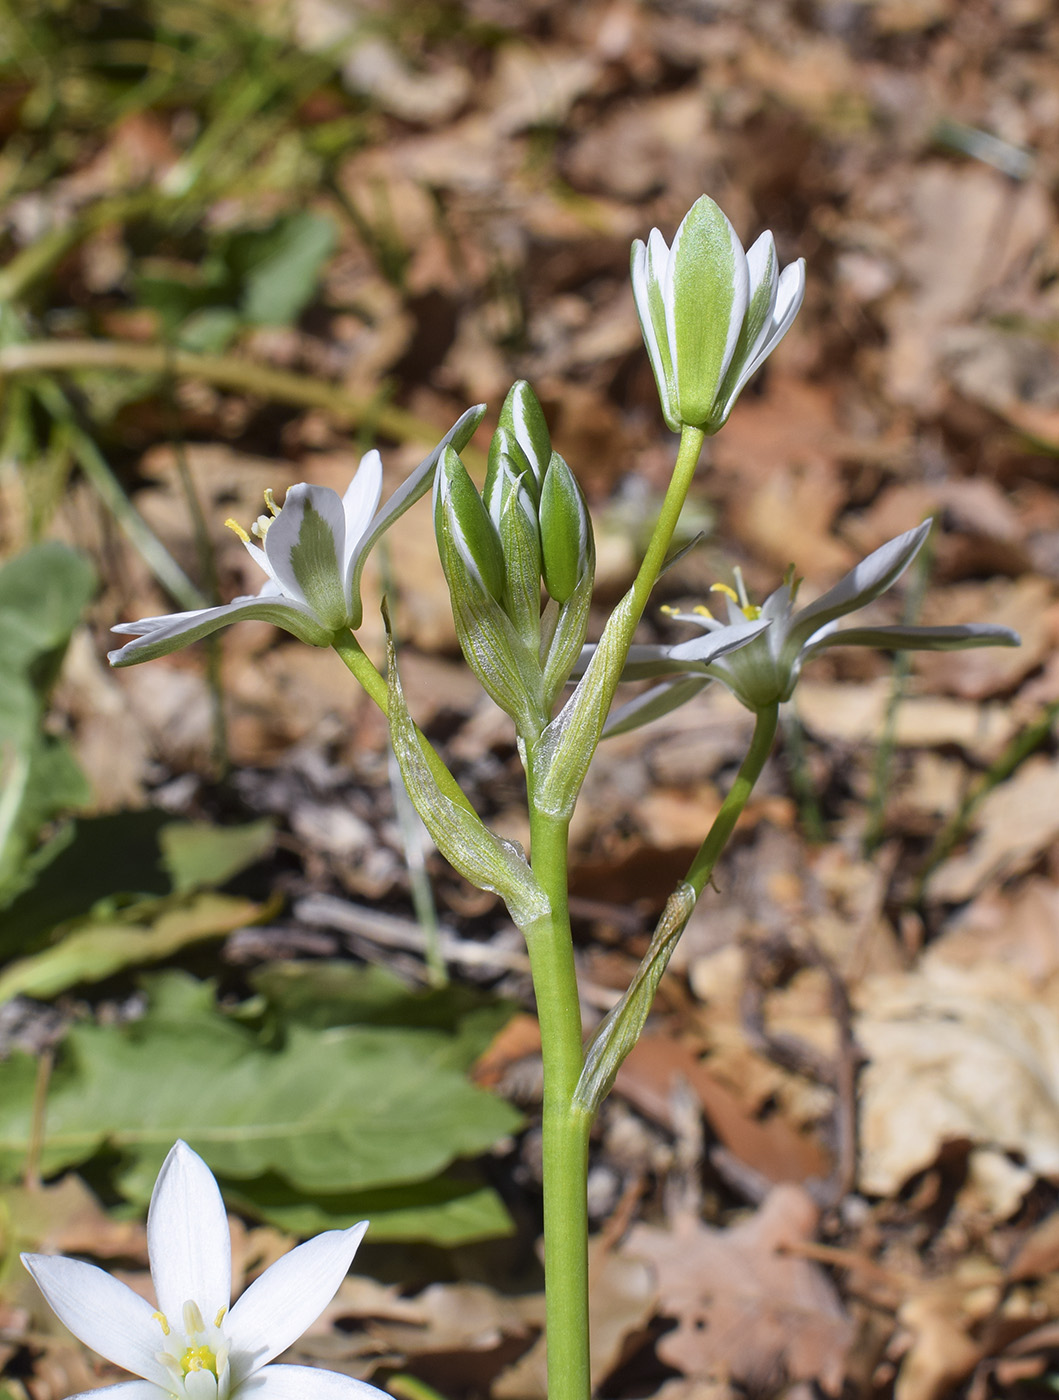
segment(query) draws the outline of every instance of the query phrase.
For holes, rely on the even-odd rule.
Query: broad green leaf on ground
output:
[[[520,1118],[508,1104],[473,1086],[449,1064],[452,1037],[440,1031],[384,1026],[313,1028],[293,1023],[280,1044],[216,1009],[211,987],[174,970],[147,979],[152,1005],[143,1019],[124,1026],[77,1026],[68,1034],[49,1094],[40,1169],[46,1176],[89,1159],[106,1144],[129,1164],[118,1185],[132,1199],[145,1201],[162,1160],[176,1138],[184,1137],[220,1177],[239,1182],[273,1174],[304,1195],[338,1194],[422,1181],[438,1175],[458,1159],[481,1154],[518,1126]],[[10,1179],[22,1168],[31,1128],[32,1064],[19,1054],[0,1064],[0,1172]]]
[[[337,228],[330,218],[307,210],[283,218],[268,231],[240,233],[232,239],[230,257],[234,267],[244,275],[241,311],[250,324],[282,325],[294,323],[315,294],[321,271],[337,243]]]
[[[251,978],[254,988],[268,999],[274,1015],[286,1022],[319,1028],[355,1025],[406,1026],[447,1032],[450,1042],[445,1061],[452,1068],[467,1069],[484,1051],[515,1010],[515,1004],[497,1000],[472,987],[452,983],[443,988],[415,992],[383,968],[322,959],[314,962],[275,962],[258,969]]]
[[[428,1180],[399,1186],[343,1194],[302,1197],[274,1177],[238,1183],[221,1180],[223,1191],[230,1204],[293,1234],[308,1236],[326,1230],[347,1228],[366,1218],[371,1222],[370,1238],[373,1243],[396,1240],[429,1240],[440,1245],[453,1246],[509,1234],[513,1224],[497,1193],[477,1179],[456,1178],[443,1174]]]
[[[235,827],[218,827],[206,822],[171,822],[161,828],[159,835],[163,864],[171,878],[173,893],[184,894],[197,889],[218,887],[267,854],[273,845],[274,825],[268,818]]]
[[[195,943],[222,937],[262,917],[262,906],[241,898],[204,893],[174,907],[163,901],[152,901],[148,918],[130,921],[91,919],[70,929],[55,946],[9,964],[0,975],[0,1006],[19,994],[44,999],[82,983],[95,983],[131,967],[157,962]]]
[[[75,819],[25,863],[23,889],[0,918],[0,960],[38,950],[57,926],[92,914],[105,920],[130,901],[219,886],[263,855],[272,843],[272,827],[262,820],[238,827],[214,828],[205,824],[174,821],[169,813],[149,810]],[[137,917],[150,922],[157,916],[149,911],[137,911]]]
[[[21,865],[36,842],[40,828],[66,809],[84,804],[91,797],[88,786],[63,741],[44,734],[43,723],[48,696],[58,674],[69,638],[96,586],[95,570],[85,558],[55,541],[32,546],[0,569],[0,902],[22,888]]]

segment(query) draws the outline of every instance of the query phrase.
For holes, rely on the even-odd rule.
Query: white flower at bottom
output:
[[[148,1217],[148,1250],[158,1309],[98,1267],[63,1257],[23,1254],[22,1260],[61,1322],[89,1348],[141,1378],[83,1394],[119,1400],[250,1400],[379,1400],[385,1392],[353,1378],[308,1366],[270,1365],[321,1314],[345,1276],[368,1223],[321,1234],[284,1255],[250,1285],[231,1309],[231,1251],[227,1219],[220,1191],[207,1165],[181,1140],[170,1151],[156,1181]]]

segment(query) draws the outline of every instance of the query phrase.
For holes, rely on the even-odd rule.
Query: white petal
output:
[[[769,623],[763,619],[733,624],[668,648],[668,654],[671,660],[679,662],[692,662],[698,665],[706,665],[729,652],[745,646],[768,628]]]
[[[22,1261],[37,1283],[47,1302],[63,1324],[82,1342],[107,1360],[166,1389],[168,1373],[156,1358],[163,1339],[159,1322],[153,1316],[154,1310],[149,1303],[103,1270],[83,1262],[62,1257],[22,1254]]]
[[[287,492],[282,510],[269,527],[265,540],[265,551],[275,577],[280,581],[287,596],[305,602],[324,626],[334,631],[345,625],[350,617],[345,581],[346,524],[342,498],[330,488],[300,482]]]
[[[274,1365],[265,1368],[239,1387],[236,1400],[305,1400],[392,1400],[388,1393],[352,1377],[310,1366]]]
[[[239,599],[220,607],[124,624],[121,630],[134,633],[136,639],[119,649],[108,653],[108,659],[113,666],[129,665],[162,656],[200,639],[233,622],[254,619],[266,621],[280,627],[312,645],[327,645],[332,634],[323,628],[307,605],[283,597],[267,595],[263,590],[262,596]]]
[[[836,645],[852,645],[873,647],[890,650],[959,650],[987,646],[1016,646],[1020,644],[1019,635],[1010,628],[993,624],[972,624],[931,626],[895,625],[839,629],[836,625],[830,624],[811,637],[802,650],[804,654]]]
[[[371,523],[370,528],[356,543],[351,553],[344,583],[345,594],[350,610],[349,625],[354,629],[360,625],[362,610],[360,592],[361,574],[370,550],[392,524],[430,489],[437,465],[447,446],[452,445],[457,452],[462,451],[473,435],[485,411],[485,404],[478,404],[464,412],[427,456],[391,495]]]
[[[159,1173],[152,1196],[147,1222],[148,1250],[159,1309],[171,1320],[180,1318],[184,1302],[195,1301],[206,1320],[212,1323],[221,1309],[227,1309],[231,1300],[231,1264],[230,1237],[224,1204],[216,1182],[205,1162],[184,1142],[179,1140],[169,1153]]]
[[[906,569],[926,540],[933,522],[928,521],[888,542],[863,559],[832,588],[794,616],[788,636],[788,646],[798,649],[825,623],[859,609],[888,589]]]
[[[68,1400],[163,1400],[163,1396],[171,1400],[171,1392],[162,1390],[152,1382],[144,1380],[134,1380],[94,1389],[68,1397]]]
[[[194,625],[194,621],[215,610],[210,608],[202,608],[166,615],[152,616],[125,623],[114,625],[110,630],[116,634],[136,636],[142,636],[172,624]]]
[[[727,400],[724,411],[724,419],[728,416],[744,386],[786,334],[802,304],[805,290],[805,260],[800,258],[785,268],[780,274],[771,324],[756,351],[748,360]]]
[[[347,570],[354,549],[370,526],[380,501],[382,486],[382,464],[378,450],[371,450],[363,457],[353,478],[342,498],[346,532],[343,565],[343,572]]]
[[[665,290],[666,311],[681,420],[700,426],[710,420],[741,331],[748,304],[749,277],[746,256],[735,229],[716,203],[704,194],[691,208],[677,231],[669,261]]]
[[[231,1364],[233,1381],[236,1385],[288,1348],[319,1315],[334,1295],[345,1276],[368,1223],[363,1222],[345,1231],[328,1231],[297,1247],[281,1258],[255,1280],[234,1305],[224,1328],[231,1343]]]
[[[633,243],[631,265],[633,293],[642,333],[658,389],[664,417],[672,430],[679,431],[679,421],[675,416],[675,391],[672,366],[672,355],[663,303],[663,285],[669,258],[669,249],[659,230],[653,229],[647,245],[638,240]]]

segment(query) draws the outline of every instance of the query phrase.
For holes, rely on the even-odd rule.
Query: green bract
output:
[[[800,307],[805,290],[805,264],[801,258],[780,272],[772,233],[763,232],[747,253],[722,210],[705,194],[698,199],[679,226],[670,249],[658,229],[653,229],[646,244],[637,239],[632,246],[632,282],[637,311],[658,387],[665,421],[675,432],[688,425],[713,434],[723,425],[745,383],[785,334]]]
[[[493,700],[514,719],[520,735],[532,743],[548,722],[553,707],[584,642],[594,569],[594,548],[590,518],[582,493],[563,458],[553,452],[541,408],[527,383],[519,381],[507,396],[491,446],[486,481],[480,496],[454,449],[445,449],[435,483],[435,525],[442,565],[448,582],[457,632],[465,657]],[[548,597],[542,607],[542,578]]]
[[[933,522],[929,520],[876,549],[815,602],[795,611],[799,582],[790,577],[759,607],[749,604],[741,590],[727,599],[728,626],[751,617],[768,626],[742,649],[717,657],[713,643],[726,626],[703,607],[690,613],[675,612],[669,615],[702,628],[705,635],[673,646],[636,646],[631,648],[623,679],[630,680],[665,675],[671,677],[612,714],[604,732],[609,735],[633,729],[678,707],[714,679],[723,682],[746,707],[758,713],[790,698],[805,662],[816,653],[832,646],[853,645],[888,649],[951,650],[994,645],[1011,646],[1019,644],[1018,634],[1005,627],[987,624],[948,626],[875,626],[838,629],[838,620],[864,607],[893,585],[925,543]],[[592,649],[586,647],[581,664],[586,665]]]
[[[465,412],[428,456],[377,512],[382,484],[382,466],[378,451],[366,453],[343,497],[330,488],[303,483],[290,488],[280,510],[266,497],[272,517],[262,517],[253,529],[261,544],[236,527],[252,557],[268,576],[258,595],[238,597],[227,605],[143,619],[115,626],[114,631],[137,639],[108,654],[113,666],[126,666],[165,655],[240,619],[257,619],[271,622],[312,645],[328,646],[344,631],[358,627],[362,619],[361,576],[369,552],[389,526],[429,489],[440,456],[452,443],[460,450],[468,443],[485,410],[481,404]]]

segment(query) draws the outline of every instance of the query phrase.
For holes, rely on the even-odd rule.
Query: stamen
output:
[[[189,1336],[203,1332],[206,1328],[199,1306],[192,1300],[187,1300],[183,1306],[184,1333]]]
[[[733,573],[736,579],[736,583],[738,592],[738,603],[745,613],[747,608],[751,606],[746,590],[740,566],[734,566]]]
[[[219,1328],[228,1310],[227,1306],[222,1306],[216,1316],[214,1326]]]
[[[713,615],[707,607],[702,604],[698,604],[692,609],[693,613],[712,621],[714,620]]]
[[[660,612],[666,616],[678,616],[680,611],[679,608],[673,605],[666,604],[660,606]]]
[[[228,518],[225,522],[225,526],[237,534],[244,544],[251,543],[249,536],[240,524],[232,518]]]
[[[722,593],[738,606],[742,607],[742,601],[739,595],[732,587],[726,584],[718,582],[711,585],[710,592]]]
[[[152,1314],[152,1318],[158,1322],[162,1330],[164,1336],[169,1337],[171,1330],[165,1315],[160,1311],[156,1311]]]
[[[271,488],[266,488],[263,492],[265,503],[272,517],[277,517],[281,509],[276,504],[273,492]]]

